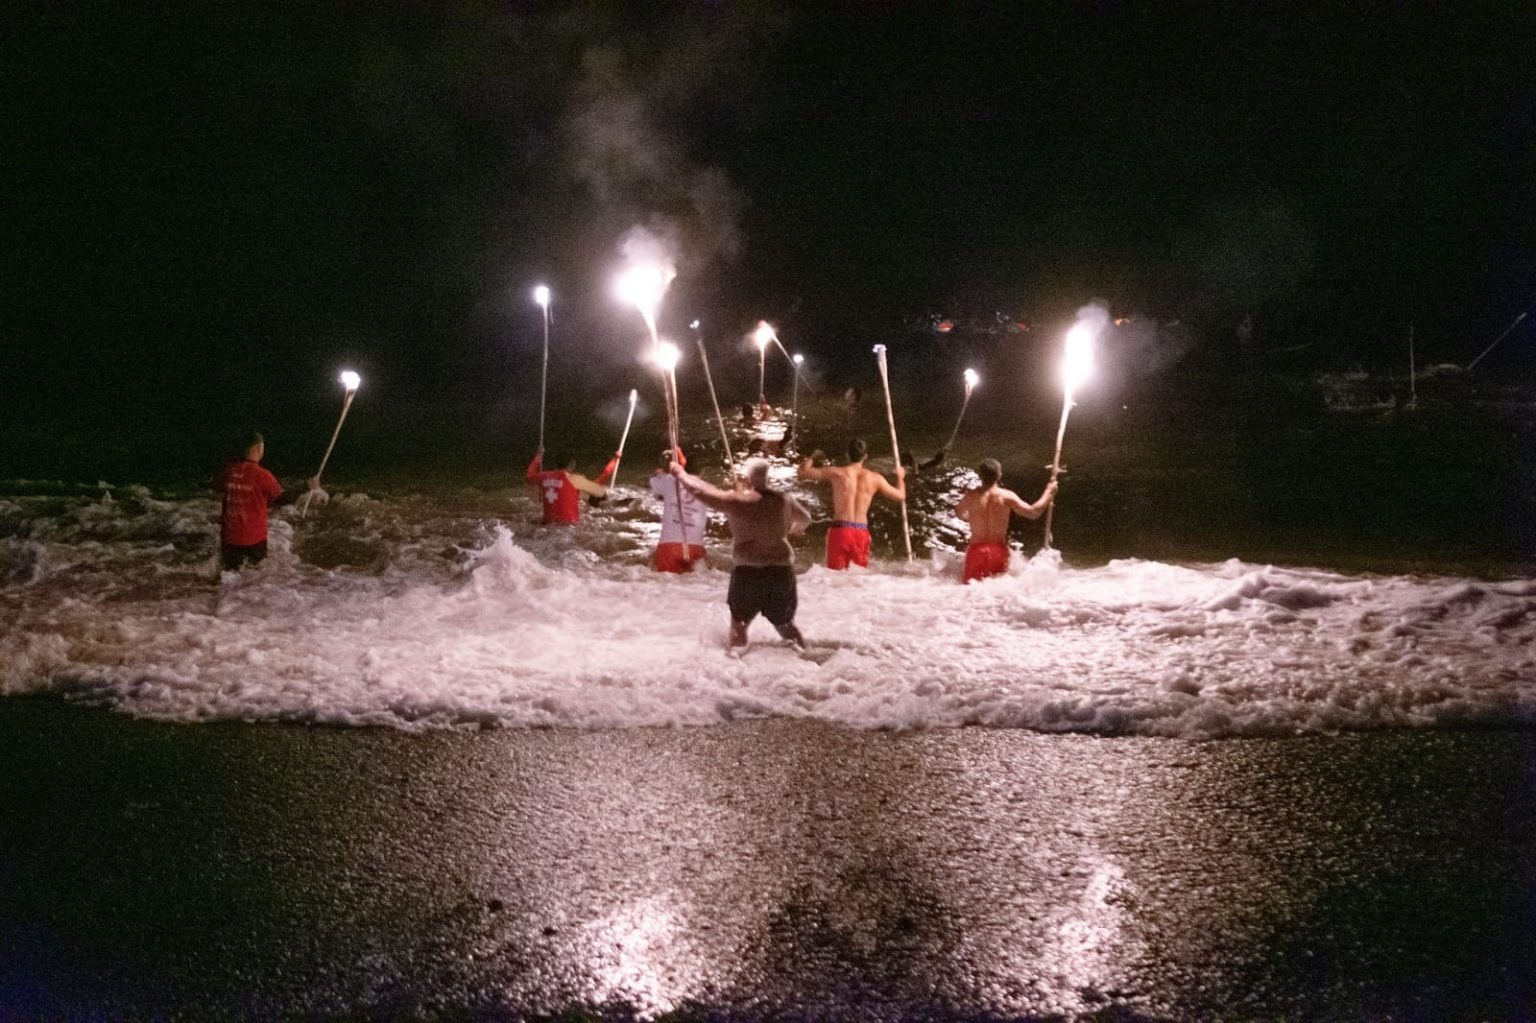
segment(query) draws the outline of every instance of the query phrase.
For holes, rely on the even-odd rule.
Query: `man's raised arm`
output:
[[[797,470],[797,476],[802,479],[824,481],[827,477],[827,470],[823,467],[814,464],[817,459],[825,457],[823,452],[818,449],[802,459]]]
[[[1027,504],[1012,491],[1008,491],[1007,504],[1013,513],[1029,519],[1038,519],[1053,500],[1058,488],[1057,482],[1053,481],[1048,483],[1039,499],[1033,504]]]
[[[897,465],[895,472],[898,481],[898,485],[892,486],[881,473],[875,474],[878,481],[877,488],[879,493],[895,501],[902,502],[906,500],[905,471],[904,467]]]
[[[727,507],[738,502],[737,496],[731,492],[720,490],[698,477],[688,473],[679,465],[674,463],[669,471],[676,478],[708,507],[714,510],[723,511]]]
[[[581,474],[567,471],[567,477],[574,487],[579,491],[593,497],[602,498],[607,497],[607,490],[601,483],[593,481]]]

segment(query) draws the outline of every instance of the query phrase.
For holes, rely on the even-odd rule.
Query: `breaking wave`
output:
[[[982,727],[1203,738],[1399,727],[1530,724],[1536,702],[1536,581],[1348,575],[1235,562],[1183,566],[1128,559],[1093,568],[1066,568],[1052,552],[1016,561],[1008,577],[961,587],[956,554],[944,550],[923,564],[835,574],[808,564],[819,543],[801,541],[800,623],[812,646],[803,656],[780,645],[760,620],[744,658],[726,655],[726,539],[711,537],[710,568],[688,577],[656,576],[645,567],[656,516],[636,492],[564,532],[524,524],[533,508],[521,492],[465,492],[449,499],[342,497],[305,519],[274,517],[269,562],[240,576],[214,574],[215,505],[207,498],[160,498],[141,488],[44,491],[0,498],[0,693],[63,693],[141,716],[174,721],[267,720],[404,728],[700,726],[745,718],[807,717],[859,728]]]

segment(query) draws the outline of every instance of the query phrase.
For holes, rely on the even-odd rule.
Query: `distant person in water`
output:
[[[260,464],[265,452],[264,437],[258,432],[252,432],[243,439],[243,454],[229,463],[222,472],[217,489],[222,499],[221,516],[221,566],[223,571],[237,571],[246,564],[259,565],[267,554],[269,508],[291,503],[300,496],[301,491],[284,489],[275,476]],[[307,491],[319,491],[318,479],[312,476],[307,482]]]
[[[864,467],[868,445],[861,439],[855,438],[848,443],[847,464],[843,466],[827,466],[820,464],[826,456],[819,450],[801,462],[798,474],[801,479],[830,482],[832,486],[834,519],[826,537],[826,564],[829,569],[844,570],[852,563],[867,568],[871,541],[867,517],[872,499],[877,493],[896,502],[906,501],[905,467],[898,465],[895,471],[897,483],[894,487],[882,475]]]
[[[849,428],[852,429],[856,419],[861,400],[861,393],[859,387],[851,386],[844,391],[843,402]]]
[[[1006,573],[1011,558],[1006,536],[1011,516],[1017,515],[1030,519],[1038,519],[1050,505],[1057,491],[1057,483],[1053,481],[1047,484],[1040,498],[1033,504],[1026,504],[1015,492],[999,486],[1002,475],[1000,463],[994,459],[982,459],[977,468],[980,486],[967,492],[956,505],[956,515],[971,526],[971,538],[966,552],[963,579],[966,583]]]
[[[546,471],[543,467],[543,452],[541,448],[535,455],[527,470],[526,480],[537,488],[542,508],[541,524],[573,524],[579,521],[580,495],[584,493],[598,502],[607,497],[607,489],[603,484],[611,477],[617,465],[619,457],[616,453],[594,481],[572,470],[573,459],[560,455],[553,455],[550,462],[558,468]]]
[[[727,599],[731,620],[729,646],[746,646],[748,625],[761,612],[783,639],[803,649],[804,639],[793,621],[798,603],[790,535],[802,533],[811,518],[792,496],[771,490],[768,485],[769,462],[755,457],[745,464],[746,489],[725,492],[684,471],[681,465],[673,464],[670,472],[705,505],[726,515],[731,529],[733,568]]]
[[[662,502],[662,521],[660,538],[652,559],[653,570],[658,572],[687,573],[706,556],[703,541],[707,526],[709,509],[692,491],[679,485],[669,472],[674,460],[673,451],[663,451],[659,466],[650,481],[650,489]],[[686,456],[678,449],[675,462],[683,468],[687,465]]]
[[[779,439],[771,439],[759,436],[753,437],[748,443],[747,451],[749,455],[754,455],[771,458],[776,457],[788,457],[793,447],[793,423],[785,426],[784,432]]]

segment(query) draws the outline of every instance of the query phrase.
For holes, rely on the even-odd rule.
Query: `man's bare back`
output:
[[[1010,516],[1016,514],[1026,518],[1037,519],[1049,505],[1058,485],[1052,482],[1047,485],[1040,500],[1033,505],[1025,503],[1014,491],[995,485],[978,488],[967,493],[956,506],[956,515],[970,524],[971,531],[970,543],[1006,543]]]
[[[898,483],[894,487],[881,474],[865,468],[861,461],[842,466],[814,466],[808,457],[801,464],[798,475],[803,479],[827,481],[832,485],[834,520],[857,523],[867,523],[868,510],[876,493],[900,503],[906,499],[903,467],[897,466],[896,473]]]

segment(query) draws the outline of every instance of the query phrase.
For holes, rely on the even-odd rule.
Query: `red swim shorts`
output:
[[[701,545],[688,545],[686,559],[684,555],[684,544],[677,542],[659,543],[653,555],[652,567],[655,572],[687,573],[692,571],[694,564],[703,561],[706,553]]]
[[[864,567],[868,567],[871,536],[867,526],[835,525],[829,529],[826,539],[826,562],[828,569],[841,570],[848,568],[850,563]]]
[[[1004,543],[987,542],[970,544],[966,551],[963,579],[965,583],[1007,573],[1010,557],[1010,548]]]

